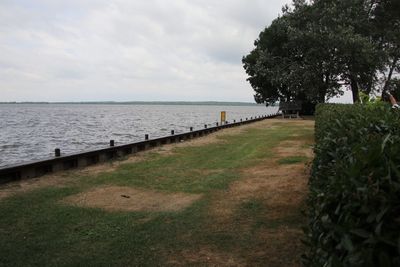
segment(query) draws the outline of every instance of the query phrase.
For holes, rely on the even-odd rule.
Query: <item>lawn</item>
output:
[[[160,153],[156,150],[145,155],[143,160],[135,162],[119,162],[116,168],[108,171],[90,173],[72,172],[66,176],[74,182],[53,186],[43,186],[21,192],[0,200],[0,266],[126,266],[203,265],[297,266],[302,249],[300,241],[304,219],[301,214],[307,183],[306,163],[311,157],[305,152],[313,142],[313,122],[271,120],[254,124],[237,133],[227,130],[218,136],[217,141],[202,145],[178,146],[169,153]],[[129,191],[130,187],[141,196],[119,194],[120,199],[109,205],[105,202],[120,189]],[[275,152],[286,142],[295,142],[297,149],[293,154]],[[164,202],[185,200],[185,206],[159,202],[150,196],[165,198]],[[276,200],[273,192],[281,192],[285,198]],[[130,211],[128,206],[119,206],[120,201],[133,204]],[[67,202],[74,197],[80,201]]]

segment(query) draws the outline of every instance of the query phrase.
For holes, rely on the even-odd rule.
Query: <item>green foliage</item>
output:
[[[364,104],[365,103],[371,102],[369,101],[371,100],[369,95],[363,92],[361,92],[359,96],[360,98],[360,102]]]
[[[359,101],[359,91],[369,93],[382,89],[389,90],[390,82],[400,68],[400,5],[398,0],[317,0],[311,1],[293,0],[293,9],[286,5],[283,9],[283,15],[274,20],[271,25],[263,30],[256,41],[254,50],[242,59],[250,83],[256,92],[255,98],[258,103],[272,103],[276,101],[301,100],[316,103],[323,103],[326,99],[343,93],[341,85],[345,85],[352,90],[354,103]]]
[[[387,103],[383,102],[381,97],[371,97],[367,94],[361,91],[359,96],[360,98],[360,103],[364,105],[368,108],[375,108],[380,106],[385,107],[383,106],[387,106]]]
[[[312,24],[314,18],[310,8],[299,8],[298,12],[290,13],[286,12],[283,16],[274,20],[270,26],[260,33],[259,37],[255,42],[255,49],[248,55],[244,57],[242,61],[245,69],[249,77],[248,80],[255,91],[255,100],[259,103],[266,103],[270,104],[280,101],[300,100],[304,102],[324,102],[326,96],[332,96],[340,93],[340,87],[337,82],[338,72],[335,65],[331,62],[327,62],[332,56],[328,47],[321,41],[326,39],[315,33]]]
[[[305,266],[400,266],[400,114],[396,111],[390,109],[389,105],[348,105],[330,104],[328,105],[318,105],[316,113],[316,137],[315,154],[310,181],[310,190],[308,202],[309,208],[309,228],[307,232],[309,251],[305,258]]]

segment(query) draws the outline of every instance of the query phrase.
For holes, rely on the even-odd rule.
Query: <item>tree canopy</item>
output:
[[[293,0],[292,6],[283,6],[283,14],[277,18],[259,34],[258,38],[254,43],[255,47],[248,55],[244,56],[242,60],[249,82],[255,91],[255,102],[270,104],[280,101],[300,100],[315,103],[320,103],[331,97],[343,94],[343,88],[347,86],[352,91],[353,101],[358,102],[360,91],[368,94],[381,92],[389,90],[397,85],[396,75],[399,71],[400,39],[400,1],[396,0],[316,0],[312,1],[298,0]]]

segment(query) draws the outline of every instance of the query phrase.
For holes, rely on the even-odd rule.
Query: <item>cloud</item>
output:
[[[70,101],[93,100],[203,100],[252,101],[253,91],[246,81],[246,76],[241,64],[241,58],[253,48],[253,43],[259,32],[273,20],[287,1],[283,0],[264,1],[224,0],[217,1],[205,0],[173,0],[169,1],[155,0],[142,1],[132,0],[88,0],[84,1],[76,0],[63,1],[51,0],[32,1],[14,0],[2,0],[0,4],[0,48],[2,52],[0,56],[0,101]]]

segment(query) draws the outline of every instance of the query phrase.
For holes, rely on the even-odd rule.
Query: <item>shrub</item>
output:
[[[305,266],[400,266],[400,111],[391,110],[389,106],[381,104],[373,105],[358,105],[324,104],[316,107],[316,138],[315,153],[309,185],[310,189],[308,204],[309,227],[306,231],[307,235],[308,253],[304,257]]]

